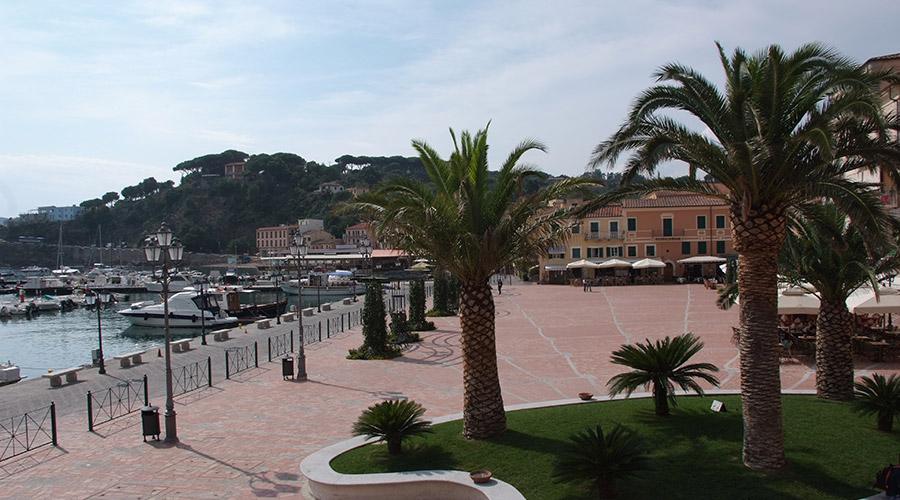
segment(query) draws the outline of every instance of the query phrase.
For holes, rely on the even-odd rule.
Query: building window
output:
[[[688,241],[684,241],[686,242],[682,242],[682,254],[686,255],[691,253],[691,243]]]
[[[663,232],[663,237],[672,237],[674,233],[673,232],[673,218],[662,218]]]
[[[706,229],[706,216],[704,215],[699,215],[701,216],[697,216],[697,229]]]
[[[630,257],[637,257],[637,246],[636,246],[631,245],[627,246],[627,256]]]
[[[571,257],[574,259],[581,259],[581,247],[573,247],[571,250]]]
[[[716,221],[716,228],[719,229],[725,229],[726,227],[726,216],[724,215],[716,215],[715,219]]]
[[[606,247],[607,258],[608,257],[623,257],[622,252],[623,248],[620,246],[609,246],[611,247]]]
[[[656,256],[655,247],[655,245],[646,245],[645,248],[645,253],[647,257],[652,257]]]
[[[580,234],[581,226],[579,222],[578,224],[574,225],[571,230],[571,234]]]
[[[630,217],[631,218],[627,218],[627,231],[636,231],[636,218]]]
[[[548,251],[548,259],[564,259],[566,252],[566,247],[562,246],[557,247],[551,247]]]
[[[588,247],[587,252],[587,258],[596,258],[598,259],[603,257],[602,247]]]
[[[724,241],[716,241],[716,253],[719,254],[724,254],[726,250],[726,242]]]
[[[698,244],[698,250],[697,248],[698,254],[704,255],[707,254],[707,242],[705,241],[699,241]]]
[[[619,222],[617,221],[609,221],[609,224],[610,238],[618,238],[619,228]]]
[[[593,221],[595,222],[590,222],[590,232],[593,233],[599,233],[599,222]]]

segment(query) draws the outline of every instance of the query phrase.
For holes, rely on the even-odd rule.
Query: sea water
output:
[[[11,362],[20,367],[20,375],[36,378],[50,370],[57,370],[92,363],[92,351],[99,348],[98,315],[96,308],[79,308],[68,312],[42,312],[29,319],[22,316],[0,319],[0,363]],[[159,297],[152,294],[131,294],[129,301],[104,305],[100,312],[100,327],[104,357],[107,363],[116,355],[158,347],[163,344],[163,329],[134,326],[115,311],[128,308],[130,303]],[[174,328],[169,330],[172,338],[189,338],[201,335],[200,328]],[[276,292],[257,293],[255,300],[259,303],[275,302]],[[303,297],[304,308],[316,306],[316,297]],[[297,295],[288,297],[288,310],[297,305]]]

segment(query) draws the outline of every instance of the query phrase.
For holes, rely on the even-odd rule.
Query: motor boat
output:
[[[191,274],[183,273],[176,273],[169,276],[169,293],[179,292],[189,287],[193,287],[196,280]],[[158,275],[145,280],[143,284],[147,291],[148,292],[162,292],[163,286]]]
[[[293,295],[298,295],[298,289],[301,296],[346,296],[363,294],[365,290],[364,284],[357,282],[352,272],[348,271],[339,270],[327,273],[327,275],[319,274],[316,281],[320,281],[325,276],[325,285],[309,285],[309,281],[305,278],[300,280],[300,285],[298,288],[298,280],[292,280],[282,283],[282,289],[286,294]]]
[[[190,287],[173,294],[168,298],[169,318],[169,328],[187,328],[216,327],[237,324],[239,319],[229,313],[229,304],[224,292],[211,290],[204,292],[202,298],[200,292]],[[136,326],[159,327],[165,327],[164,305],[161,301],[149,300],[131,304],[129,308],[117,312]]]

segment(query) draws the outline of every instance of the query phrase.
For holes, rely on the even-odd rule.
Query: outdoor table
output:
[[[877,348],[877,359],[874,361],[882,362],[884,358],[884,348],[890,345],[887,341],[872,341],[870,340],[865,342],[870,346]]]

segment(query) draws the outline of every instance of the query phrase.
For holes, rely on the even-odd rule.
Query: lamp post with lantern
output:
[[[364,262],[364,268],[367,272],[370,278],[372,273],[368,273],[369,269],[368,268],[369,259],[371,255],[373,250],[373,246],[367,237],[358,242],[358,247],[359,251],[363,258]]]
[[[145,259],[154,267],[159,266],[162,274],[162,299],[164,306],[164,329],[166,392],[165,417],[166,442],[178,442],[177,431],[176,414],[174,410],[170,336],[168,299],[170,278],[170,267],[174,268],[182,261],[184,248],[164,222],[156,233],[146,238],[144,244]]]
[[[106,292],[98,292],[96,293],[89,293],[85,295],[85,303],[90,306],[96,305],[97,309],[98,337],[99,374],[106,374],[102,342],[101,313],[102,303],[108,303],[111,299],[111,295]]]
[[[301,278],[302,274],[301,265],[301,259],[305,258],[308,252],[308,248],[304,241],[301,234],[297,232],[291,242],[290,247],[291,255],[295,258],[297,263],[298,307],[297,315],[298,319],[299,337],[299,346],[297,358],[298,365],[297,370],[297,380],[307,380],[305,349],[304,345],[305,341],[305,335],[303,323],[302,298],[302,289]]]

